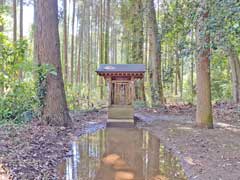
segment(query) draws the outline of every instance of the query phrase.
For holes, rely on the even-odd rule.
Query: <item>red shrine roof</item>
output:
[[[143,73],[147,70],[145,70],[145,65],[143,64],[100,64],[100,65],[96,72],[99,73],[116,73],[120,72],[124,73],[122,72],[133,73]]]

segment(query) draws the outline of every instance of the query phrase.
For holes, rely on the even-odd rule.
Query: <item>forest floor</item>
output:
[[[103,126],[106,119],[106,111],[94,111],[90,112],[70,112],[73,122],[72,127],[64,128],[66,127],[56,127],[44,125],[40,121],[34,120],[28,124],[18,125],[5,125],[0,128],[0,180],[12,179],[25,180],[53,180],[58,176],[57,167],[65,158],[69,156],[68,154],[70,147],[70,143],[82,134],[92,131]]]
[[[239,105],[221,103],[214,106],[214,114],[215,128],[212,130],[196,128],[194,124],[195,111],[195,107],[190,105],[170,105],[156,109],[137,109],[136,116],[138,120],[142,120],[141,127],[147,129],[159,138],[163,145],[168,149],[172,151],[174,155],[178,157],[189,179],[210,180],[240,180],[240,112]],[[12,125],[5,125],[0,127],[0,180],[7,179],[10,175],[15,179],[56,179],[57,175],[57,165],[68,156],[69,147],[71,140],[76,140],[77,137],[89,131],[104,127],[106,120],[106,110],[101,111],[85,112],[72,112],[71,115],[74,121],[72,128],[46,126],[38,121],[34,121],[20,126]]]
[[[137,112],[137,118],[145,122],[143,127],[150,131],[154,135],[158,137],[164,146],[168,149],[177,157],[178,157],[185,172],[187,177],[191,180],[240,180],[240,106],[232,104],[216,104],[213,109],[214,115],[214,129],[199,129],[194,125],[196,108],[190,105],[178,106],[169,106],[159,109],[142,109]]]

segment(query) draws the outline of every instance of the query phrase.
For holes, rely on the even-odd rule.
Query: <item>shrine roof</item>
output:
[[[146,71],[145,69],[145,65],[143,64],[100,64],[100,65],[96,72],[99,73],[110,73],[125,72],[132,73],[130,72],[134,73],[136,72],[140,73],[144,73]]]

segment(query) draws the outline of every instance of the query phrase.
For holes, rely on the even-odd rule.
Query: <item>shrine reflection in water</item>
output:
[[[66,159],[64,163],[60,165],[59,172],[62,179],[71,180],[128,180],[175,180],[186,179],[183,171],[177,159],[161,145],[159,139],[151,135],[148,131],[135,128],[106,128],[91,134],[87,134],[80,137],[79,140],[72,143],[72,156]]]

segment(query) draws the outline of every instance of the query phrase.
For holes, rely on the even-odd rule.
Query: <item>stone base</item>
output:
[[[109,119],[108,118],[107,123],[134,123],[134,119]]]
[[[117,121],[126,122],[130,121],[134,122],[133,119],[134,114],[134,110],[132,105],[111,105],[110,107],[109,105],[108,112],[108,119],[111,121],[115,121],[115,120]],[[113,120],[111,120],[112,118]]]

